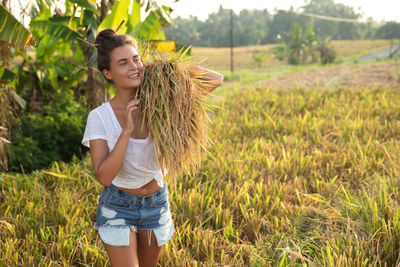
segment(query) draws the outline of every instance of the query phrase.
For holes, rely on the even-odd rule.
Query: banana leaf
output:
[[[104,18],[104,19],[98,27],[99,32],[103,30],[109,28],[113,28],[115,31],[122,21],[123,20],[127,21],[128,19],[128,14],[130,2],[130,0],[121,0],[119,1],[118,1],[113,4],[111,13]],[[124,24],[119,31],[119,33],[123,33],[125,32],[127,27],[125,22]]]
[[[5,41],[14,47],[22,49],[26,49],[30,43],[34,40],[34,38],[30,31],[25,28],[11,13],[0,4],[0,40]]]
[[[53,22],[49,20],[34,20],[30,22],[30,27],[38,29],[45,31],[48,35],[53,37],[56,38],[68,41],[78,40],[82,38],[80,34],[77,32],[71,29],[67,26],[59,23]]]
[[[0,83],[7,83],[11,81],[15,79],[16,75],[15,73],[4,67],[0,67],[0,81],[4,81]],[[8,82],[4,82],[6,81],[8,81]]]
[[[154,40],[152,39],[160,38],[159,33],[162,29],[162,27],[156,12],[152,11],[151,11],[145,19],[145,20],[137,24],[133,30],[133,32],[127,34],[133,34],[135,37],[148,40]]]

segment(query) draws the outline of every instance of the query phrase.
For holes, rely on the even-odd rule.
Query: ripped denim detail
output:
[[[110,245],[119,247],[120,246],[129,246],[130,242],[128,241],[130,241],[129,237],[130,231],[135,232],[137,232],[137,227],[135,226],[120,225],[116,226],[116,225],[105,224],[99,227],[96,227],[100,236],[101,240],[105,243]]]
[[[107,223],[101,226],[95,226],[96,230],[97,229],[101,239],[105,243],[114,246],[129,246],[129,237],[130,231],[137,233],[143,231],[147,231],[148,243],[149,247],[151,244],[151,232],[153,232],[156,238],[157,244],[160,247],[166,243],[172,236],[174,232],[174,225],[172,222],[168,224],[169,229],[166,229],[166,227],[159,227],[155,229],[140,229],[134,225],[130,226],[124,225],[111,225]]]

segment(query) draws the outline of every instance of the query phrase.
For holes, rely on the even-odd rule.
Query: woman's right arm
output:
[[[100,183],[105,186],[109,186],[116,175],[119,171],[122,165],[126,152],[129,141],[130,136],[134,128],[132,117],[132,112],[137,110],[138,100],[133,100],[128,103],[126,114],[126,124],[117,141],[113,149],[110,154],[108,147],[107,141],[103,139],[98,139],[90,140],[90,147],[91,159],[94,170],[97,178]]]

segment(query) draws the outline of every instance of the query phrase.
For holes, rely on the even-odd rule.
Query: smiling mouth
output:
[[[129,79],[134,79],[139,77],[139,73],[135,74],[133,74],[128,76]]]

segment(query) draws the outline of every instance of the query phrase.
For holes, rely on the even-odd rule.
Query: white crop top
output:
[[[112,181],[112,184],[118,187],[133,189],[142,187],[154,179],[156,180],[159,187],[163,187],[163,174],[157,160],[154,148],[154,144],[151,137],[147,137],[146,139],[138,139],[130,138],[122,166],[118,173]],[[81,143],[89,148],[89,140],[98,139],[103,139],[107,141],[108,147],[110,152],[112,151],[122,131],[121,127],[109,102],[106,102],[91,111],[88,116],[84,135]]]

